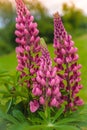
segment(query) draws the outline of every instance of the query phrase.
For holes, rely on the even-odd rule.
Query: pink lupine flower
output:
[[[28,76],[32,77],[37,71],[37,70],[39,63],[39,54],[37,56],[37,52],[39,53],[40,51],[40,47],[39,43],[40,41],[40,37],[38,36],[39,32],[39,30],[37,28],[37,23],[34,22],[34,18],[30,13],[24,4],[22,0],[15,0],[16,2],[17,15],[16,22],[16,29],[15,33],[17,37],[16,40],[17,44],[18,42],[18,47],[16,47],[16,50],[18,62],[17,70],[20,71],[21,75],[20,77],[23,78],[23,76]],[[25,85],[30,86],[32,83],[32,78],[26,82],[27,84]],[[25,75],[22,74],[25,73]],[[33,53],[34,55],[31,54]]]
[[[58,13],[55,13],[54,16],[54,42],[53,46],[55,49],[55,56],[54,60],[56,64],[57,69],[57,73],[61,78],[60,84],[59,85],[61,89],[65,90],[65,91],[67,94],[67,96],[63,95],[65,96],[62,95],[62,98],[67,101],[66,109],[70,110],[68,109],[70,108],[72,110],[78,106],[82,105],[83,103],[82,99],[78,99],[77,101],[77,95],[75,95],[79,92],[82,87],[82,85],[80,83],[81,79],[80,76],[81,74],[79,70],[80,70],[81,66],[81,65],[77,63],[77,61],[79,58],[78,54],[76,54],[78,50],[75,46],[74,48],[74,41],[73,43],[71,35],[68,35],[63,25],[61,18]],[[81,88],[80,87],[81,85]]]
[[[46,48],[42,46],[42,55],[40,59],[40,66],[38,70],[36,75],[35,82],[33,85],[33,89],[32,89],[34,97],[35,99],[35,96],[40,105],[44,106],[44,108],[47,104],[52,107],[58,107],[61,102],[62,98],[61,100],[61,94],[60,90],[59,85],[61,79],[58,75],[57,77],[56,71],[57,73],[57,69],[56,67],[52,67],[52,63],[49,52],[48,52],[47,48]],[[39,89],[38,89],[38,85],[39,85]],[[39,91],[37,92],[35,91],[37,90]],[[43,91],[40,92],[40,90],[41,90]]]
[[[52,86],[56,85],[55,84],[55,79],[51,79],[50,84]]]
[[[39,107],[39,105],[38,101],[34,100],[35,101],[30,101],[29,106],[30,104],[30,111],[33,113],[37,111]]]
[[[48,72],[46,74],[49,79],[51,75],[50,71],[46,71]]]
[[[57,69],[58,68],[54,67],[52,72],[51,73],[52,77],[55,77],[56,75]]]
[[[76,97],[74,103],[78,106],[82,106],[84,104],[83,100],[78,97]]]
[[[46,94],[48,95],[46,96],[51,96],[51,92],[52,93],[50,88],[47,88]]]
[[[56,87],[53,92],[54,96],[55,95],[59,93],[59,87]]]
[[[40,104],[43,105],[45,104],[45,100],[43,96],[41,96],[39,100]]]
[[[42,94],[42,90],[41,90],[37,87],[35,88],[33,88],[32,93],[36,96],[40,96]]]
[[[73,103],[69,103],[69,107],[71,108],[75,105]]]
[[[57,100],[55,99],[57,98],[53,98],[50,104],[51,106],[58,107],[58,105],[59,105]]]
[[[42,78],[41,81],[42,86],[45,86],[46,84],[46,82],[44,78]]]

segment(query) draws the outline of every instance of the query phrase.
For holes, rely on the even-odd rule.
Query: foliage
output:
[[[0,74],[0,84],[3,84],[5,88],[5,90],[1,91],[0,89],[0,94],[2,94],[2,96],[0,106],[0,128],[3,130],[15,130],[13,129],[21,130],[19,129],[24,130],[26,127],[26,130],[30,129],[33,130],[37,129],[38,130],[49,130],[47,129],[58,130],[56,129],[64,130],[65,128],[68,130],[81,130],[81,128],[79,127],[87,126],[87,122],[86,124],[87,118],[87,105],[83,105],[85,106],[78,108],[80,109],[76,111],[72,113],[72,112],[64,114],[64,106],[63,106],[59,109],[57,113],[56,112],[56,111],[51,108],[48,107],[45,111],[37,111],[37,113],[31,114],[29,110],[25,108],[28,106],[28,92],[26,88],[24,87],[20,87],[18,83],[19,75],[18,73],[13,74],[9,74],[11,73],[5,71],[1,71]]]
[[[87,25],[86,27],[87,23],[86,25],[87,21],[87,16],[85,16],[83,10],[80,9],[75,6],[75,4],[71,3],[71,5],[66,4],[68,3],[63,3],[62,8],[63,15],[62,18],[64,22],[64,24],[67,30],[70,34],[72,34],[73,37],[77,37],[82,35],[86,33],[87,33]]]
[[[0,35],[1,33],[0,38],[0,53],[1,51],[0,55],[6,54],[11,52],[16,45],[15,44],[15,36],[14,35],[15,25],[14,21],[15,17],[15,13],[13,9],[12,5],[10,1],[3,1],[1,0],[0,3],[0,19],[2,20],[1,25],[2,27],[0,29]],[[3,46],[2,44],[3,42]]]
[[[42,37],[43,37],[47,43],[53,43],[53,19],[50,17],[43,17],[40,19],[36,19],[36,21],[38,24],[38,29],[40,30],[40,34],[39,32],[41,38]],[[48,27],[48,25],[49,25],[49,26]],[[43,27],[42,28],[42,26],[43,26]]]
[[[38,32],[37,25],[33,20],[33,16],[31,16],[27,9],[22,0],[16,0],[18,17],[16,19],[17,24],[16,25],[16,29],[15,33],[17,36],[16,41],[20,44],[16,49],[17,56],[18,60],[17,72],[13,73],[6,71],[0,71],[0,84],[4,87],[0,91],[0,128],[3,130],[15,130],[13,129],[22,130],[27,129],[33,130],[37,129],[38,130],[50,130],[48,129],[55,130],[59,129],[62,130],[66,129],[69,130],[81,130],[82,128],[87,126],[87,105],[83,105],[83,101],[76,95],[83,86],[79,86],[79,81],[82,79],[79,77],[81,73],[77,71],[82,66],[77,63],[78,57],[77,53],[77,49],[73,46],[74,44],[70,35],[68,35],[63,25],[60,17],[58,13],[55,13],[54,18],[54,48],[56,48],[55,53],[55,57],[54,62],[56,62],[56,66],[52,66],[52,61],[48,50],[44,40],[38,36]],[[65,68],[64,72],[61,68]],[[62,58],[61,56],[62,53]]]
[[[0,56],[6,53],[7,54],[11,52],[12,51],[12,47],[10,46],[8,45],[10,44],[6,44],[3,40],[0,40]],[[3,52],[3,50],[4,50],[4,51]]]
[[[64,3],[62,7],[63,12],[64,14],[63,18],[65,22],[66,23],[70,25],[72,29],[75,29],[79,27],[81,23],[81,18],[82,20],[84,16],[82,10],[75,7],[75,6],[72,2],[72,5],[70,6],[66,3]]]
[[[2,19],[2,23],[0,23],[4,26],[8,26],[7,25],[10,21],[10,20],[14,19],[15,15],[15,13],[13,9],[12,5],[10,1],[5,1],[1,0],[0,3],[0,16]]]
[[[41,19],[39,18],[44,17],[48,16],[48,11],[46,7],[38,0],[34,0],[28,1],[24,0],[27,6],[31,11],[33,14],[34,15],[35,15],[37,19]]]

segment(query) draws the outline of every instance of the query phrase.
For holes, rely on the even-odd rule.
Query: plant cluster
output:
[[[1,101],[0,117],[0,127],[4,130],[9,129],[14,130],[15,128],[18,130],[22,129],[23,130],[26,128],[26,130],[30,129],[31,130],[46,130],[50,129],[55,130],[59,129],[62,130],[66,129],[69,130],[79,130],[83,127],[86,126],[87,114],[86,106],[83,101],[78,95],[78,93],[83,86],[80,82],[81,80],[80,76],[81,74],[80,70],[81,66],[78,62],[79,57],[77,53],[77,49],[74,45],[71,35],[68,34],[63,25],[60,15],[57,13],[54,14],[54,41],[53,46],[55,55],[54,60],[52,60],[46,44],[43,38],[39,38],[39,31],[37,28],[37,24],[34,20],[34,17],[30,13],[26,7],[22,0],[15,0],[16,2],[17,15],[16,22],[16,29],[15,33],[17,37],[16,42],[18,43],[18,47],[16,47],[16,51],[18,63],[16,76],[8,73],[9,72],[0,72],[0,76],[5,87],[6,87],[7,91],[2,91],[3,95],[3,98],[8,99],[8,102]],[[5,104],[5,108],[4,105],[2,105]]]

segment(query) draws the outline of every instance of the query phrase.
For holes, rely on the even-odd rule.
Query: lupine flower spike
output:
[[[16,0],[16,4],[17,14],[18,15],[16,19],[16,29],[15,33],[17,37],[16,39],[16,43],[17,42],[19,46],[15,48],[17,49],[16,50],[18,62],[17,70],[20,71],[21,75],[20,77],[23,78],[21,77],[31,76],[35,74],[37,70],[38,67],[37,67],[39,63],[39,57],[40,47],[39,43],[40,41],[40,37],[38,36],[39,30],[37,28],[37,23],[33,22],[34,20],[34,18],[30,13],[24,4],[22,0]],[[28,79],[27,81],[26,79],[27,87],[30,87],[31,83],[31,80],[33,79]]]
[[[80,90],[83,86],[80,83],[81,80],[80,75],[81,75],[80,68],[82,67],[80,63],[79,65],[77,62],[79,57],[77,53],[77,49],[78,50],[75,46],[74,48],[74,41],[73,43],[71,35],[68,35],[63,25],[60,15],[57,13],[55,13],[54,16],[54,43],[53,45],[55,49],[55,56],[54,60],[56,64],[58,76],[60,76],[62,79],[60,83],[60,88],[62,91],[66,91],[66,95],[63,94],[62,96],[63,100],[67,102],[66,106],[66,110],[69,109],[74,110],[79,106],[83,105],[83,100],[78,96],[77,95]]]
[[[57,107],[57,109],[60,105],[62,101],[61,98],[61,94],[60,90],[59,85],[61,79],[56,73],[57,69],[56,67],[52,67],[52,61],[50,57],[50,55],[46,46],[47,45],[42,45],[42,55],[40,59],[40,68],[38,69],[34,84],[33,85],[32,94],[33,92],[34,97],[36,97],[36,100],[30,102],[30,108],[31,112],[34,112],[41,106],[43,106],[43,108],[46,108],[47,106],[52,107]],[[36,108],[37,106],[37,109]]]

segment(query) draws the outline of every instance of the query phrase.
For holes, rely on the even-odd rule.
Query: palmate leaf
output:
[[[18,121],[22,123],[26,121],[26,119],[22,112],[20,110],[14,109],[12,112],[13,117],[15,117]]]
[[[12,115],[5,113],[1,110],[0,111],[0,130],[4,130],[8,130],[14,126],[16,127],[17,126],[21,126],[22,123],[27,122],[27,121],[23,114],[18,110],[13,110],[13,114],[12,112],[13,115]],[[4,125],[6,126],[3,126]],[[1,128],[2,128],[3,129],[1,129]],[[12,128],[12,130],[13,130],[13,129]]]
[[[16,130],[14,129],[19,130],[79,130],[81,129],[75,126],[69,125],[60,125],[56,126],[58,125],[53,125],[51,126],[50,124],[38,125],[31,125],[27,123],[22,123],[24,124],[16,125],[12,126],[9,130]]]
[[[52,123],[54,123],[60,116],[62,114],[64,110],[64,106],[62,106],[58,111],[54,117]]]
[[[11,100],[10,98],[6,104],[6,113],[8,113],[12,105],[13,101],[12,97]]]
[[[0,119],[5,119],[5,115],[7,119],[7,113],[10,111],[13,103],[12,99],[7,99],[7,101],[6,100],[4,101],[4,100],[2,100],[1,104],[0,104]],[[2,98],[3,99],[3,98]],[[4,103],[3,102],[4,102]],[[2,103],[3,103],[3,104]]]
[[[81,129],[75,126],[71,125],[57,125],[59,126],[55,126],[56,130],[81,130]]]
[[[3,120],[8,122],[12,124],[17,124],[18,122],[14,117],[6,113],[4,113],[0,108],[0,120],[3,121]]]
[[[82,121],[80,122],[75,122],[74,124],[78,125],[77,124],[79,125],[77,126],[84,127],[87,129],[87,121]]]
[[[44,120],[46,120],[46,118],[44,112],[38,112],[39,116]]]
[[[59,125],[62,124],[60,125],[64,124],[67,124],[72,123],[77,121],[77,118],[65,118],[60,120],[55,124]]]
[[[7,95],[5,94],[9,95],[10,93],[5,90],[0,90],[0,94],[2,94]]]
[[[74,126],[85,127],[87,126],[87,108],[86,110],[87,106],[86,104],[81,110],[76,110],[78,111],[71,113],[73,114],[70,114],[66,117],[65,118],[61,119],[57,122],[55,123],[58,125],[66,125],[71,124],[72,125],[73,123]]]
[[[33,118],[28,118],[29,122],[32,122],[32,124],[38,124],[36,123],[41,124],[44,123],[42,122],[44,121],[39,118],[34,117],[36,118],[31,119]]]
[[[47,106],[46,105],[45,111],[43,113],[45,119],[49,122],[51,118],[50,119],[51,112],[51,108]]]
[[[43,124],[49,122],[49,121],[48,117],[47,119],[44,112],[38,112],[39,115],[42,121],[41,124]]]
[[[11,126],[9,130],[16,130],[14,129],[19,130],[45,130],[46,127],[43,125],[36,125],[32,126],[27,123],[24,123],[20,125],[13,125],[12,128]]]

